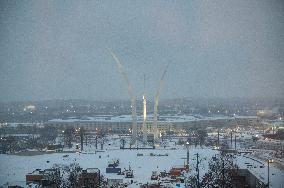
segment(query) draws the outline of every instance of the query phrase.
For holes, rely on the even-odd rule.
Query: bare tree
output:
[[[232,169],[236,169],[237,167],[233,162],[233,156],[230,154],[225,154],[223,155],[217,155],[212,158],[209,162],[209,169],[208,171],[203,177],[200,184],[200,187],[215,187],[228,188],[232,187],[232,180],[231,175],[230,173]]]
[[[82,169],[79,165],[78,163],[72,163],[69,165],[57,164],[53,165],[52,169],[58,171],[60,175],[59,176],[56,174],[50,174],[49,179],[51,181],[55,183],[57,187],[61,188],[70,187],[76,187],[78,184],[79,177],[82,171]]]

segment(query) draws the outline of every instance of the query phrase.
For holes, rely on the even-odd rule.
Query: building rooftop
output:
[[[243,119],[257,119],[257,116],[236,116],[232,117],[232,116],[217,115],[211,116],[191,115],[159,115],[158,121],[161,122],[188,122],[192,121],[211,120],[226,120]],[[131,115],[109,116],[101,115],[97,115],[99,116],[83,117],[81,118],[71,117],[64,119],[54,119],[47,121],[50,122],[66,123],[81,122],[130,122],[132,121],[132,117]],[[148,123],[153,121],[153,115],[149,115],[148,114],[147,119]],[[143,117],[141,116],[137,116],[137,121],[139,122],[143,122]]]

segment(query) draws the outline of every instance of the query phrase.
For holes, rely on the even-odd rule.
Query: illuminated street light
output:
[[[267,187],[269,188],[270,184],[269,186],[270,182],[270,178],[269,180],[270,176],[270,171],[269,173],[270,168],[269,170],[270,165],[269,164],[274,162],[274,160],[273,159],[269,159],[267,160],[268,168],[268,179],[267,183],[268,181],[267,185],[269,185]]]
[[[189,142],[187,140],[186,144],[187,152],[187,162],[186,160],[187,163],[187,167],[189,164]]]

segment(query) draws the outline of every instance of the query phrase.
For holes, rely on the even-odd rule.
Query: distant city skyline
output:
[[[133,88],[137,100],[142,100],[144,74],[146,74],[146,94],[148,100],[153,101],[158,82],[166,66],[170,63],[161,94],[161,99],[184,98],[259,98],[263,97],[272,98],[281,98],[284,94],[284,4],[281,0],[261,1],[254,0],[248,1],[139,1],[25,1],[2,0],[0,6],[0,101],[39,101],[53,99],[128,100],[127,86],[118,71],[115,63],[107,49],[113,50],[123,62]]]

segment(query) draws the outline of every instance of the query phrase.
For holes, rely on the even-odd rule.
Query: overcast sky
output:
[[[115,63],[107,49],[111,48],[124,63],[123,65],[133,86],[136,97],[141,98],[143,90],[143,75],[146,74],[146,90],[148,98],[152,99],[164,68],[170,63],[161,94],[161,98],[193,97],[279,97],[284,95],[284,1],[269,0],[193,1],[136,1],[132,0],[126,1],[90,1],[45,1],[41,0],[27,1],[1,0],[0,8],[0,101],[60,99],[128,99],[127,85],[118,71]]]

